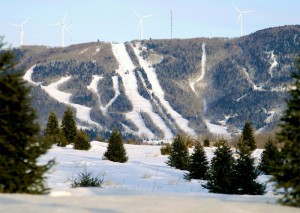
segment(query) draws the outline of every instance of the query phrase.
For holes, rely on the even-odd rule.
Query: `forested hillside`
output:
[[[32,85],[33,106],[37,109],[39,116],[39,121],[43,127],[51,110],[56,111],[60,120],[66,105],[70,104],[77,114],[77,121],[83,127],[90,127],[102,132],[109,131],[115,127],[144,138],[167,138],[179,131],[184,131],[192,134],[208,132],[207,122],[226,126],[228,131],[235,132],[242,127],[247,118],[256,129],[265,128],[272,128],[276,125],[285,106],[284,100],[287,96],[287,91],[291,82],[290,74],[295,68],[294,59],[299,52],[300,32],[300,26],[284,26],[259,31],[247,36],[236,38],[206,38],[132,41],[121,45],[101,42],[74,45],[64,48],[52,48],[40,46],[26,46],[14,50],[19,60],[19,68],[25,70],[26,74],[24,78]],[[89,115],[82,119],[82,112]]]

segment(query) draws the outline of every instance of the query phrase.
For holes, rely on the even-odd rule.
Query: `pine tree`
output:
[[[22,80],[21,75],[16,73],[14,69],[13,56],[11,52],[2,49],[2,45],[0,43],[0,129],[0,193],[28,193],[37,194],[46,193],[48,189],[44,186],[44,173],[53,165],[54,161],[49,161],[44,165],[37,164],[37,161],[40,156],[46,153],[50,146],[47,142],[38,138],[38,134],[40,130],[39,126],[36,122],[36,114],[34,110],[31,106],[31,100],[29,96],[30,89],[26,85],[26,83]]]
[[[203,187],[208,189],[210,191],[208,192],[218,193],[231,194],[235,193],[236,189],[234,181],[234,171],[235,161],[232,155],[232,152],[226,140],[221,140],[217,142],[218,146],[211,161],[211,165],[209,171],[208,169],[207,183],[203,185]]]
[[[44,134],[46,138],[50,143],[55,144],[59,144],[60,142],[60,134],[59,124],[55,112],[51,111],[49,115],[48,120],[46,125],[45,134]]]
[[[67,107],[67,108],[64,113],[62,120],[62,128],[61,126],[63,136],[64,136],[68,144],[73,143],[75,139],[77,132],[76,122],[75,122],[73,114],[71,107]]]
[[[253,133],[253,130],[249,121],[246,121],[244,126],[243,128],[242,135],[240,139],[238,144],[238,148],[242,147],[241,146],[241,144],[246,145],[250,148],[251,151],[255,150],[257,148]]]
[[[111,161],[116,162],[124,163],[125,162],[129,159],[128,158],[126,155],[126,150],[125,150],[121,135],[119,131],[115,128],[112,133],[108,141],[108,145],[107,150],[104,154],[104,157]]]
[[[188,149],[181,135],[179,134],[175,136],[171,145],[171,150],[170,154],[168,158],[167,165],[174,167],[181,170],[188,170],[189,168],[189,154]]]
[[[208,162],[206,157],[205,152],[203,148],[200,143],[197,143],[190,158],[190,165],[189,172],[186,176],[187,179],[206,179],[208,168]]]
[[[261,161],[259,167],[260,171],[268,175],[271,174],[272,170],[272,167],[277,165],[279,162],[279,151],[278,149],[271,138],[269,138],[264,148],[265,148],[261,156]]]
[[[272,172],[273,177],[273,181],[275,181],[277,190],[278,193],[283,194],[283,198],[280,201],[282,204],[300,207],[300,53],[296,59],[297,65],[297,71],[291,74],[295,81],[293,86],[289,93],[290,93],[290,97],[287,103],[287,108],[281,120],[281,130],[277,136],[278,141],[282,147],[280,154],[280,159],[278,163],[274,168],[274,172]]]
[[[259,174],[259,170],[254,166],[254,159],[251,155],[251,151],[247,145],[242,145],[239,150],[240,155],[236,161],[235,167],[234,182],[236,188],[236,192],[234,193],[241,194],[261,195],[265,193],[265,185],[260,183],[256,182],[256,178],[257,178]]]
[[[74,141],[74,149],[81,150],[89,150],[91,147],[88,135],[83,130],[79,130],[77,134]]]

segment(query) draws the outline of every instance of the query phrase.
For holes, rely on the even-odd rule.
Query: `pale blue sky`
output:
[[[6,0],[1,3],[0,22],[0,35],[5,36],[5,42],[14,46],[20,46],[20,32],[18,28],[11,25],[9,23],[21,24],[28,16],[31,19],[24,25],[24,32],[25,36],[23,44],[28,45],[36,45],[61,46],[61,28],[57,26],[52,25],[61,21],[65,13],[69,12],[65,22],[70,29],[72,24],[72,43],[75,44],[100,40],[110,42],[114,41],[119,42],[130,41],[139,38],[138,19],[132,11],[133,9],[142,15],[156,14],[152,17],[145,19],[143,36],[146,40],[150,38],[157,39],[170,38],[170,11],[172,8],[173,14],[173,38],[213,37],[237,37],[240,33],[240,28],[237,24],[238,14],[232,4],[236,4],[241,10],[254,10],[254,12],[244,15],[243,20],[243,28],[244,34],[248,34],[264,28],[300,23],[300,0]],[[70,46],[71,42],[70,35],[65,32],[65,44]]]

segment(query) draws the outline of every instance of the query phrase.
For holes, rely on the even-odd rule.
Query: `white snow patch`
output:
[[[248,94],[246,94],[240,97],[241,98],[236,99],[236,102],[238,102],[246,97]]]
[[[126,117],[132,121],[139,128],[138,133],[141,136],[146,134],[146,136],[152,139],[156,137],[145,125],[140,113],[144,112],[148,113],[151,118],[155,123],[159,124],[159,126],[164,133],[165,138],[169,138],[173,136],[170,130],[162,119],[158,114],[154,113],[150,101],[141,96],[138,91],[137,80],[133,70],[136,69],[132,62],[124,44],[116,44],[112,43],[113,52],[115,56],[119,63],[119,67],[117,73],[121,76],[124,86],[126,95],[132,103],[133,107],[133,111],[126,113]]]
[[[270,51],[272,52],[268,52],[270,59],[270,64],[271,64],[269,69],[269,73],[272,79],[273,75],[273,72],[274,68],[278,66],[278,63],[274,54],[274,51]]]
[[[221,135],[225,137],[230,138],[230,134],[227,130],[227,128],[228,127],[219,125],[213,124],[209,121],[211,120],[205,120],[206,125],[208,128],[209,132],[213,133],[214,134]]]
[[[79,52],[79,54],[82,54],[88,50],[88,48],[85,49]]]
[[[203,43],[202,46],[202,53],[201,68],[201,74],[197,80],[196,78],[196,81],[191,82],[190,85],[191,88],[194,93],[196,93],[194,85],[199,82],[203,80],[205,75],[206,69],[206,48],[205,50],[206,43]]]
[[[194,130],[188,126],[188,120],[183,118],[181,115],[172,108],[168,101],[165,100],[163,90],[158,80],[157,75],[154,68],[153,68],[152,64],[142,58],[140,49],[139,49],[141,44],[137,42],[136,47],[132,46],[137,57],[140,65],[142,66],[145,71],[147,75],[148,79],[152,86],[152,90],[151,92],[155,94],[155,95],[166,110],[168,114],[172,115],[171,116],[179,127],[183,130],[189,134],[194,135],[196,134]]]

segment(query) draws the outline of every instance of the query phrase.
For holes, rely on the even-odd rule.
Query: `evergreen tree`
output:
[[[14,69],[14,57],[10,51],[2,50],[2,46],[0,43],[0,129],[0,193],[28,193],[37,194],[46,193],[48,189],[44,186],[44,174],[53,164],[53,160],[44,165],[37,164],[37,159],[43,154],[45,154],[50,147],[46,141],[40,140],[37,136],[40,130],[39,126],[36,122],[36,114],[34,110],[31,106],[31,100],[29,96],[30,89],[24,84],[26,84],[22,79],[21,75],[16,73]]]
[[[188,170],[189,168],[189,154],[188,149],[181,135],[179,134],[175,136],[171,145],[171,150],[170,154],[168,158],[167,165],[174,167],[181,170]]]
[[[62,120],[62,127],[61,127],[63,135],[65,138],[68,144],[73,143],[75,139],[77,132],[76,122],[75,122],[73,114],[71,107],[68,106],[64,113]]]
[[[278,193],[283,194],[283,198],[280,201],[282,204],[300,207],[300,53],[296,59],[297,65],[297,71],[291,74],[295,81],[293,86],[289,93],[290,93],[290,97],[287,103],[287,108],[281,120],[281,130],[277,137],[278,141],[282,147],[280,154],[280,159],[278,163],[274,168],[274,172],[272,172]]]
[[[265,185],[260,183],[256,182],[256,178],[257,178],[259,174],[259,170],[254,166],[254,159],[251,155],[251,151],[247,145],[241,145],[240,149],[239,150],[240,155],[236,161],[235,167],[234,182],[236,189],[236,193],[239,194],[261,195],[265,193]]]
[[[236,192],[236,189],[234,181],[234,171],[235,161],[232,155],[232,152],[226,140],[221,140],[217,142],[218,146],[211,161],[211,165],[209,171],[208,169],[207,183],[202,186],[210,191],[209,192],[217,193],[232,194]]]
[[[128,157],[126,155],[126,150],[125,150],[121,135],[119,131],[115,128],[112,133],[108,141],[108,145],[107,150],[104,154],[104,158],[105,157],[109,160],[115,162],[125,163],[128,159]]]
[[[253,133],[253,130],[249,121],[246,121],[244,126],[243,128],[242,135],[240,139],[238,144],[238,148],[241,148],[241,144],[246,145],[248,146],[251,151],[255,150],[257,148]]]
[[[84,131],[80,130],[77,134],[75,138],[74,145],[74,149],[81,150],[89,150],[91,147],[88,135]]]
[[[260,171],[268,175],[271,174],[272,168],[272,167],[277,165],[279,162],[279,151],[278,149],[271,138],[269,138],[264,148],[265,148],[261,156],[261,161],[259,167]]]
[[[55,112],[51,111],[49,115],[48,120],[46,125],[45,134],[44,134],[46,138],[49,142],[53,144],[57,144],[60,143],[60,134],[59,124]]]
[[[187,179],[206,179],[206,177],[208,169],[208,162],[206,157],[205,152],[203,148],[200,143],[197,143],[190,158],[190,165],[189,172],[186,176]]]

